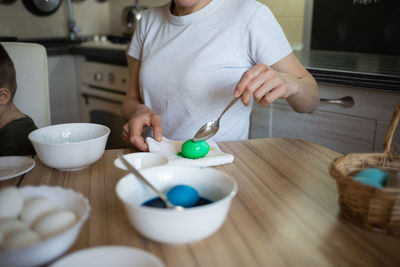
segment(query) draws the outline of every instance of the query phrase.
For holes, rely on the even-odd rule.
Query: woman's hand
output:
[[[261,63],[256,65],[244,73],[237,85],[234,94],[236,97],[241,96],[242,102],[247,106],[250,102],[252,96],[254,96],[255,101],[263,106],[266,106],[279,98],[286,98],[296,93],[296,86],[288,86],[290,79],[289,75],[277,72],[271,68],[264,64]]]
[[[123,104],[122,111],[123,118],[128,122],[123,126],[122,133],[122,138],[125,142],[141,151],[148,151],[148,146],[142,135],[143,132],[146,127],[152,127],[154,137],[157,141],[161,141],[163,132],[161,116],[153,112],[150,108],[143,104],[140,96],[139,87],[139,79],[140,61],[128,56],[128,65],[131,73],[130,84]]]
[[[132,115],[128,122],[123,126],[122,133],[122,139],[127,143],[135,147],[141,151],[148,151],[148,146],[143,137],[142,138],[142,133],[146,127],[153,127],[153,132],[154,138],[158,141],[162,141],[162,123],[161,116],[155,113],[144,105],[137,108],[136,112]]]
[[[274,64],[270,67],[261,63],[256,65],[244,73],[236,87],[234,95],[237,97],[241,96],[241,100],[246,106],[250,104],[251,97],[254,97],[255,101],[265,107],[279,98],[284,98],[296,112],[313,112],[316,108],[319,102],[319,96],[317,83],[310,73],[302,66],[293,53],[290,54]]]

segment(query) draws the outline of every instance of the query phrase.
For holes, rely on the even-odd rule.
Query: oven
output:
[[[80,77],[81,81],[80,88],[80,94],[81,116],[82,121],[96,123],[108,126],[111,130],[106,147],[107,149],[122,148],[127,147],[127,144],[123,142],[121,138],[122,128],[125,123],[121,115],[122,109],[122,105],[129,83],[129,74],[128,67],[124,66],[88,61],[82,61],[80,67]]]

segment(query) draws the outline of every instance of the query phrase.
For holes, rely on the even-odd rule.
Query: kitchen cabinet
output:
[[[77,71],[79,71],[77,67],[79,63],[83,58],[83,57],[71,55],[59,55],[55,56],[48,56],[49,86],[49,90],[51,114],[51,123],[54,124],[76,122],[80,122],[79,101],[79,84]]]
[[[259,105],[254,105],[251,118],[250,138],[279,137],[295,138],[310,141],[327,147],[344,154],[350,153],[361,152],[366,153],[375,151],[379,152],[383,151],[383,141],[390,123],[395,106],[400,100],[400,93],[389,91],[374,90],[363,88],[357,88],[346,86],[342,86],[327,84],[319,84],[320,97],[327,99],[339,99],[345,96],[351,96],[354,100],[354,106],[345,108],[341,105],[321,102],[315,112],[311,113],[297,113],[292,110],[285,100],[279,100],[265,108]],[[394,141],[400,144],[400,139],[399,134],[395,134]]]

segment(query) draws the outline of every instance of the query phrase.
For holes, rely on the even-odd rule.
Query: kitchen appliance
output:
[[[2,4],[6,5],[11,4],[17,1],[15,0],[0,0],[0,4]]]
[[[399,46],[400,48],[400,1],[396,0],[307,0],[306,5],[312,7],[312,18],[311,41],[310,45],[311,49],[320,50],[328,50],[392,55],[400,55]],[[305,23],[305,28],[309,27],[308,23]],[[305,16],[306,19],[311,16]]]
[[[122,132],[122,128],[125,123],[121,116],[122,106],[129,83],[129,74],[128,67],[110,64],[88,61],[83,61],[80,66],[80,74],[81,78],[80,93],[81,117],[82,121],[96,123],[104,125],[111,129],[106,146],[107,149],[122,148],[129,146],[121,140],[121,136]]]
[[[124,35],[132,35],[134,31],[136,26],[142,17],[143,11],[147,9],[147,6],[144,6],[140,4],[138,0],[136,0],[134,5],[125,7],[122,12],[122,31]]]
[[[23,3],[26,8],[32,13],[39,16],[47,16],[52,14],[57,11],[61,4],[61,0],[23,0]]]

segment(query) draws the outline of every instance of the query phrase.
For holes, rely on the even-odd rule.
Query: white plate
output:
[[[137,169],[144,169],[156,166],[164,165],[168,163],[168,160],[167,156],[158,153],[146,152],[135,152],[137,153],[132,153],[123,155],[123,156],[131,165]],[[114,160],[114,165],[119,168],[124,170],[128,170],[127,169],[118,158]]]
[[[29,171],[35,166],[35,162],[34,159],[28,157],[22,156],[4,156],[0,157],[0,181],[3,180],[9,179],[23,174]]]
[[[88,266],[105,267],[115,266],[122,267],[165,267],[165,265],[155,256],[143,250],[135,248],[122,246],[99,246],[78,251],[64,257],[49,266],[52,267],[84,267]]]

